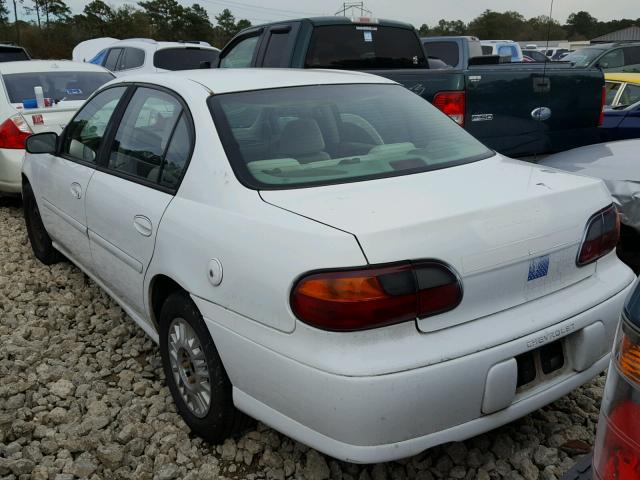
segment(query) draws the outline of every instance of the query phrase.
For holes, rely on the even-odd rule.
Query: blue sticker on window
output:
[[[548,274],[549,262],[549,255],[539,257],[535,258],[530,261],[527,281],[531,281],[545,276]]]
[[[65,88],[65,93],[68,95],[82,95],[82,90],[78,88],[67,88],[66,90]]]

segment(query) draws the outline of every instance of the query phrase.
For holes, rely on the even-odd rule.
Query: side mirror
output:
[[[55,132],[45,132],[32,135],[28,137],[25,143],[25,148],[28,153],[35,154],[55,154],[57,150],[58,136]]]

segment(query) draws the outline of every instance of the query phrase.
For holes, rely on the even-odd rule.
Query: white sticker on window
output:
[[[370,31],[365,31],[363,32],[364,36],[364,41],[367,42],[372,42],[372,32]]]

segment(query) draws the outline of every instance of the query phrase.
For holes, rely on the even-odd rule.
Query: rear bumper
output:
[[[348,373],[349,366],[358,362],[342,351],[345,373],[332,372],[311,365],[313,357],[337,354],[326,350],[321,342],[306,345],[306,358],[293,358],[238,333],[231,327],[250,320],[196,298],[234,386],[234,402],[238,408],[291,437],[338,459],[362,463],[389,461],[410,456],[442,443],[463,440],[508,423],[554,401],[583,384],[606,368],[609,361],[608,351],[624,300],[632,287],[630,273],[625,267],[617,272],[627,277],[621,291],[595,306],[553,325],[490,348],[427,366],[387,373],[360,375],[354,365],[352,374]],[[512,376],[504,375],[496,381],[489,374],[495,367],[545,343],[544,339],[566,339],[566,364],[564,368],[528,389],[516,392]],[[599,326],[598,355],[585,364],[585,350],[593,351],[594,342],[570,341],[594,325]],[[484,401],[487,396],[510,399],[506,405],[487,414]],[[407,354],[401,341],[393,341],[396,352],[388,351],[387,363],[392,364]],[[515,308],[508,321],[522,321]],[[296,343],[295,333],[288,340]]]
[[[13,194],[21,192],[21,172],[25,151],[16,149],[0,149],[0,193],[11,193]]]

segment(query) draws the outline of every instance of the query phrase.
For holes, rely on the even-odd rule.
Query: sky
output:
[[[498,11],[516,10],[527,18],[549,13],[551,0],[526,0],[526,2],[510,0],[364,0],[365,8],[371,11],[375,17],[406,21],[418,26],[424,23],[435,25],[439,19],[470,21],[487,9]],[[326,14],[332,15],[342,8],[342,1],[337,0],[197,0],[177,0],[184,5],[198,3],[207,9],[212,19],[224,8],[229,8],[237,18],[247,18],[254,24],[283,19]],[[554,0],[554,8],[553,17],[563,24],[570,13],[584,9],[600,20],[640,17],[640,0]],[[66,0],[74,13],[80,13],[89,0]],[[134,0],[103,0],[112,6],[138,3]]]

